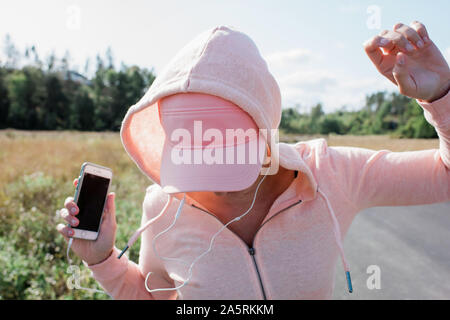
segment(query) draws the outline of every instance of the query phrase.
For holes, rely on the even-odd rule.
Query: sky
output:
[[[299,106],[301,112],[307,112],[315,103],[322,102],[325,111],[330,112],[345,106],[347,110],[356,110],[362,106],[366,95],[381,90],[395,91],[396,87],[377,72],[363,50],[363,43],[385,29],[391,29],[396,22],[408,24],[415,20],[423,22],[427,28],[431,38],[450,62],[450,0],[421,1],[413,0],[386,0],[356,1],[318,0],[312,1],[294,0],[290,1],[240,0],[192,0],[188,1],[120,0],[41,0],[37,1],[11,0],[1,0],[0,5],[0,60],[3,54],[4,38],[8,33],[21,53],[28,46],[35,45],[41,58],[53,52],[61,58],[68,49],[72,67],[83,73],[86,59],[90,59],[93,66],[97,54],[104,56],[109,46],[112,50],[116,67],[121,63],[154,69],[157,75],[177,52],[198,34],[217,25],[230,25],[249,35],[254,41],[267,62],[281,89],[283,107]]]

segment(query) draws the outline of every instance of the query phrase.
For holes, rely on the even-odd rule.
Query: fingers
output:
[[[401,23],[397,23],[394,27],[394,31],[395,31],[401,34],[407,40],[417,48],[423,48],[424,44],[424,43],[421,37],[417,31],[411,27],[403,24]],[[408,51],[413,51],[410,46]]]
[[[79,220],[71,214],[70,215],[67,209],[68,208],[62,208],[60,212],[60,216],[68,223],[72,226],[76,226],[79,224]]]
[[[389,42],[390,41],[380,36],[375,36],[367,41],[364,45],[364,47],[365,51],[373,63],[377,66],[381,64],[383,58],[383,54],[380,48],[388,44]]]
[[[417,21],[413,21],[411,24],[411,26],[420,36],[425,43],[426,44],[430,43],[431,41],[429,37],[428,33],[425,27],[421,22]]]
[[[395,79],[398,85],[400,93],[407,96],[413,96],[417,91],[417,87],[416,83],[409,73],[408,64],[408,56],[402,53],[398,53],[396,57],[396,62],[392,72]]]
[[[115,221],[115,194],[116,193],[112,192],[108,194],[107,197],[105,208],[105,212],[104,219],[107,220]]]
[[[72,197],[67,197],[65,201],[64,205],[67,210],[71,215],[75,215],[78,214],[79,210],[79,209],[76,203],[73,200],[75,199]],[[77,186],[78,182],[78,181],[80,177],[74,179],[73,184],[75,186]]]
[[[64,206],[68,211],[71,215],[75,215],[78,214],[79,210],[78,207],[74,201],[73,197],[67,197],[65,201]]]
[[[74,235],[74,230],[70,226],[77,226],[79,224],[79,220],[75,217],[79,212],[78,206],[76,204],[73,197],[67,197],[64,203],[64,207],[59,211],[59,215],[70,225],[58,224],[56,228],[58,232],[62,234],[66,240]],[[73,179],[73,185],[76,186],[80,177]]]
[[[379,35],[382,39],[387,39],[383,42],[388,42],[388,44],[379,46],[384,48],[387,52],[391,54],[395,54],[398,52],[402,52],[407,54],[411,54],[416,50],[420,50],[427,44],[431,42],[429,38],[428,33],[424,25],[417,21],[415,21],[409,26],[402,23],[398,23],[394,25],[393,30],[386,30],[382,31]],[[379,41],[384,41],[380,39]]]
[[[389,58],[382,52],[382,48],[393,45],[390,41],[380,36],[375,36],[364,44],[364,48],[367,55],[379,72],[387,77],[391,81],[395,84],[395,79],[393,78],[389,65],[386,69],[386,63],[384,62],[386,58]]]
[[[73,229],[63,224],[58,224],[56,229],[57,229],[58,232],[63,235],[66,240],[74,235],[74,233]]]
[[[64,204],[65,207],[65,209],[66,207],[70,214],[75,215],[79,212],[78,208],[76,204],[73,200],[74,200],[73,197],[67,197]],[[80,176],[73,180],[73,185],[77,187],[78,183]]]
[[[414,48],[404,35],[398,32],[390,30],[385,30],[380,33],[381,37],[388,40],[388,44],[383,47],[391,54],[395,54],[398,52],[410,53],[415,50],[414,49]]]
[[[110,192],[107,197],[106,204],[102,221],[100,228],[100,235],[104,234],[105,230],[107,230],[111,231],[115,234],[117,227],[115,215],[115,192]]]

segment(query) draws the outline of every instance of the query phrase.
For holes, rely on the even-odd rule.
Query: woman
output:
[[[121,136],[125,149],[138,166],[155,184],[148,187],[143,206],[142,226],[130,241],[130,246],[142,232],[139,266],[130,261],[114,246],[116,228],[114,194],[109,194],[99,237],[95,242],[75,239],[72,249],[92,271],[94,277],[113,298],[122,299],[326,299],[332,296],[336,258],[340,257],[344,265],[350,293],[352,289],[349,269],[342,246],[343,238],[357,213],[367,207],[428,204],[450,200],[450,72],[447,63],[420,22],[413,22],[410,26],[399,24],[371,39],[364,45],[366,52],[379,71],[396,85],[401,93],[416,99],[423,108],[426,120],[435,127],[440,139],[440,149],[406,152],[377,151],[351,147],[328,147],[324,138],[293,144],[277,143],[274,132],[278,127],[281,114],[281,101],[279,88],[252,40],[244,34],[229,27],[221,26],[202,33],[181,50],[158,77],[144,97],[129,110],[122,123]],[[199,150],[214,158],[218,151],[249,152],[252,140],[266,152],[255,161],[223,163],[211,161],[190,162],[192,154]],[[219,142],[229,128],[249,130],[266,130],[269,134],[250,137],[242,134],[230,142]],[[214,132],[203,141],[186,142],[181,137],[195,135],[196,121]],[[77,225],[77,207],[70,196],[65,202],[64,219],[73,226]],[[58,230],[67,239],[73,235],[71,227],[59,225]]]

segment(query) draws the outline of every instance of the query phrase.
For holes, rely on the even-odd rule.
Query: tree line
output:
[[[103,57],[97,54],[95,69],[89,76],[90,60],[86,61],[84,73],[76,71],[71,65],[69,52],[60,59],[53,54],[42,60],[34,46],[29,47],[22,53],[17,49],[10,37],[6,36],[4,40],[4,61],[0,61],[0,128],[11,128],[33,130],[47,130],[118,131],[128,107],[136,103],[145,93],[156,77],[153,70],[136,66],[128,66],[122,63],[118,69],[114,64],[112,50],[108,49]],[[424,118],[422,109],[415,100],[396,93],[376,92],[366,96],[365,104],[357,111],[347,111],[345,106],[333,113],[324,113],[322,104],[315,105],[307,112],[301,112],[299,106],[295,106],[283,109],[280,127],[285,133],[310,134],[352,134],[356,135],[379,134],[390,134],[398,137],[417,138],[437,138],[436,131]]]
[[[25,52],[21,55],[7,35],[4,44],[6,61],[0,61],[0,128],[11,128],[33,130],[60,130],[64,129],[90,131],[118,131],[128,107],[136,103],[144,94],[155,78],[154,70],[121,64],[120,68],[115,68],[111,49],[108,49],[104,57],[97,55],[96,60],[95,70],[90,78],[74,70],[70,65],[70,56],[67,52],[64,57],[59,58],[52,54],[42,61],[39,56],[35,47],[26,48]],[[85,66],[86,74],[89,66],[88,59]]]
[[[438,138],[435,128],[427,122],[423,114],[423,109],[415,100],[395,92],[389,93],[385,91],[381,91],[366,96],[365,103],[358,111],[347,111],[345,106],[334,112],[325,114],[323,110],[323,106],[319,103],[312,107],[309,113],[301,113],[298,106],[291,108],[283,109],[280,127],[287,133],[308,134],[328,134],[333,133],[337,134],[368,135],[383,135],[387,134],[394,137],[403,138]]]

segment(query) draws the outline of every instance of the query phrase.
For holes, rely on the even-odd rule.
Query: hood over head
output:
[[[120,132],[122,142],[127,152],[143,173],[156,183],[161,185],[161,160],[166,138],[161,122],[158,105],[158,101],[165,97],[180,93],[201,93],[215,96],[229,101],[238,106],[252,118],[259,129],[264,129],[268,131],[267,141],[269,145],[275,138],[270,135],[272,129],[278,129],[281,117],[281,96],[279,86],[270,72],[266,63],[252,39],[247,35],[231,27],[225,26],[219,26],[201,33],[181,49],[157,77],[145,95],[134,105],[130,107],[123,120]],[[304,178],[302,187],[307,194],[307,198],[315,198],[317,186],[311,171],[292,146],[280,143],[279,164],[295,170],[299,170],[299,175]],[[294,156],[298,165],[295,169],[291,167]],[[255,181],[249,181],[249,185]]]
[[[197,93],[211,95],[226,100],[239,107],[249,115],[259,129],[264,129],[269,133],[265,139],[271,148],[271,153],[278,152],[279,165],[291,170],[297,170],[300,182],[296,191],[304,202],[316,198],[317,194],[321,195],[326,203],[334,228],[336,240],[344,266],[350,293],[352,290],[349,268],[344,255],[339,224],[328,198],[319,188],[311,170],[293,145],[277,142],[278,134],[272,135],[272,129],[278,129],[281,118],[281,96],[279,86],[270,72],[266,63],[252,39],[245,34],[231,27],[219,26],[201,33],[179,51],[155,80],[145,95],[126,112],[120,131],[121,139],[126,151],[143,173],[156,183],[161,185],[161,163],[166,138],[160,117],[159,102],[162,98],[182,93]],[[119,257],[127,250],[147,227],[162,215],[170,203],[171,195],[169,201],[159,215],[137,230]],[[176,215],[177,220],[185,200],[195,202],[184,195]],[[247,181],[249,186],[255,181]]]

